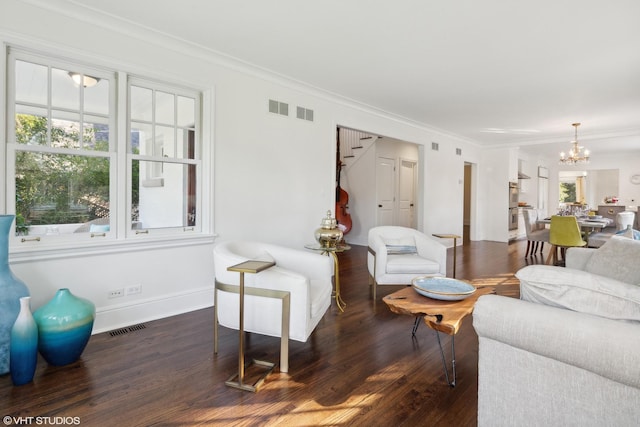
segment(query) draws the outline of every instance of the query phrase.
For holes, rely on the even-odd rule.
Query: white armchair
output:
[[[214,263],[216,287],[239,286],[239,273],[227,271],[228,267],[250,260],[275,261],[275,266],[256,274],[245,274],[244,331],[276,337],[281,337],[283,325],[283,306],[281,298],[251,295],[253,288],[288,292],[290,297],[290,309],[288,335],[290,339],[305,343],[331,304],[333,264],[330,258],[319,254],[258,242],[232,241],[217,244],[214,248]],[[215,293],[215,308],[216,323],[214,327],[214,349],[217,353],[217,324],[233,329],[239,329],[239,295],[235,292],[217,289]],[[288,372],[288,343],[283,339],[281,354],[280,371]]]
[[[443,244],[414,229],[397,226],[382,226],[369,229],[368,240],[368,269],[373,290],[373,298],[376,299],[376,291],[377,285],[409,285],[415,277],[422,275],[431,275],[446,276],[447,249]]]

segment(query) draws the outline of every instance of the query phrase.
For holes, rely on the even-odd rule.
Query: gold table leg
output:
[[[256,392],[263,383],[267,376],[272,372],[275,367],[274,363],[253,359],[249,364],[245,364],[244,339],[244,303],[245,289],[244,276],[245,272],[252,273],[257,273],[276,264],[272,262],[248,261],[227,268],[228,271],[235,271],[240,273],[238,290],[239,296],[239,326],[238,330],[239,338],[238,367],[238,372],[230,377],[225,383],[228,386],[247,391]],[[288,370],[288,345],[289,303],[289,292],[280,292],[284,298],[283,301],[282,342],[287,341],[287,344],[281,344],[281,350],[286,350],[286,355],[281,355],[281,359],[286,356],[287,363],[284,369]],[[255,365],[265,369],[265,371],[254,384],[244,384],[245,368],[251,365]],[[216,310],[214,332],[215,339],[214,346],[214,352],[217,352],[217,312]],[[218,288],[225,288],[216,283],[216,293]],[[251,293],[259,292],[261,290],[253,290]],[[215,302],[217,311],[217,299]],[[284,303],[286,298],[286,308]],[[279,291],[271,291],[276,293]]]
[[[335,290],[335,296],[336,304],[340,311],[344,313],[344,307],[346,307],[346,303],[342,300],[340,291],[339,270],[339,264],[337,254],[333,251],[329,251],[328,254],[333,257],[334,263]]]
[[[263,383],[267,376],[273,371],[276,364],[269,362],[253,359],[249,365],[245,365],[245,357],[244,346],[245,342],[244,337],[244,296],[245,292],[244,279],[244,272],[240,271],[239,292],[239,342],[238,365],[238,373],[231,376],[225,383],[228,386],[247,391],[256,392]],[[253,385],[244,383],[245,369],[244,368],[252,364],[262,367],[266,370]]]
[[[456,278],[456,263],[457,241],[457,237],[453,237],[453,270],[452,277],[455,278]],[[454,385],[455,383],[455,378],[454,380]]]
[[[462,237],[461,236],[453,234],[431,234],[435,237],[442,238],[449,238],[453,239],[453,266],[452,277],[455,278],[456,276],[456,258],[457,252],[456,254],[457,246],[457,239]]]

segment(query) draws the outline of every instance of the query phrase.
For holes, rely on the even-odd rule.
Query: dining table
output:
[[[591,233],[595,232],[600,231],[604,228],[613,225],[614,221],[609,218],[597,216],[596,217],[590,216],[585,216],[581,217],[576,217],[578,224],[583,232],[585,233],[584,240],[588,242],[588,238]],[[537,223],[542,224],[549,225],[551,222],[551,217],[538,220]]]

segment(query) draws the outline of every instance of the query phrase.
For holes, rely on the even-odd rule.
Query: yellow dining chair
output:
[[[561,250],[563,260],[564,258],[564,252],[567,248],[574,247],[580,247],[588,245],[583,239],[580,227],[575,216],[552,216],[550,225],[549,242],[552,246],[550,251],[547,257],[546,264],[556,264],[558,260],[557,253],[559,247]]]

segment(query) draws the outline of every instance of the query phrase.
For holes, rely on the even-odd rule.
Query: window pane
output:
[[[177,129],[178,134],[177,145],[176,149],[177,151],[176,157],[180,158],[191,159],[195,159],[195,131],[192,129]]]
[[[69,109],[77,111],[80,109],[80,86],[73,81],[68,71],[59,69],[53,68],[51,72],[52,84],[52,106],[60,108]]]
[[[23,221],[29,226],[29,234],[64,234],[76,232],[84,223],[109,216],[109,158],[23,152],[18,151],[16,155],[16,211],[19,222]]]
[[[153,155],[158,156],[175,157],[175,150],[174,127],[159,126],[155,126],[155,142]]]
[[[31,63],[17,60],[15,64],[15,74],[16,102],[30,103],[42,105],[47,105],[47,91],[48,85],[47,80],[48,70],[46,66]]]
[[[109,151],[109,123],[107,118],[85,115],[84,117],[85,121],[83,131],[83,148],[86,149],[100,151]]]
[[[77,113],[73,113],[62,111],[52,111],[51,144],[52,147],[70,148],[80,148],[79,134],[80,130],[79,120],[79,116]]]
[[[134,154],[149,155],[153,155],[153,145],[152,126],[147,124],[131,122],[131,152]]]
[[[131,120],[152,122],[152,90],[135,86],[131,86],[130,91],[130,98]]]
[[[27,109],[17,107],[16,121],[15,128],[16,143],[20,144],[35,145],[47,145],[47,125],[46,110],[44,109],[33,108]],[[31,114],[25,112],[28,110]]]
[[[178,96],[178,117],[177,126],[182,127],[195,127],[195,101],[193,98],[189,98],[181,96]]]
[[[171,125],[173,126],[175,122],[174,115],[175,108],[174,100],[175,98],[173,94],[171,94],[159,91],[156,91],[156,113],[155,122],[163,124]]]
[[[84,111],[87,113],[91,113],[103,115],[109,115],[109,81],[101,78],[95,86],[84,88]]]
[[[190,165],[134,160],[132,174],[132,221],[135,228],[161,228],[194,226],[195,222],[196,195],[195,166]],[[161,176],[156,174],[161,170]]]

